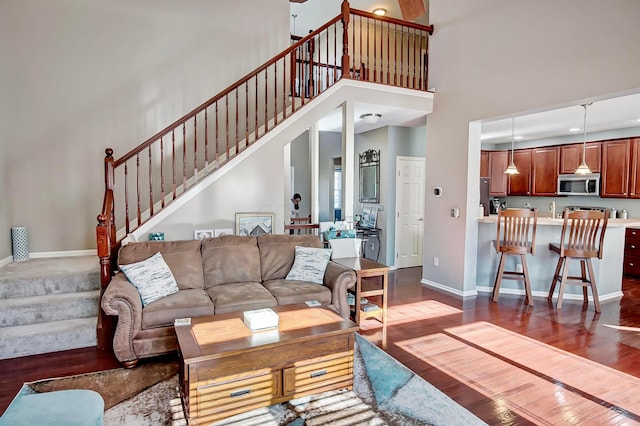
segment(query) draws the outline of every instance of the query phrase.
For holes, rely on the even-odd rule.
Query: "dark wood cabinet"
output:
[[[583,144],[572,144],[568,145],[560,146],[560,174],[567,174],[574,173],[576,169],[582,162],[583,148]],[[601,142],[591,142],[586,144],[585,155],[587,164],[592,172],[597,173],[601,171]]]
[[[560,152],[558,146],[552,147],[532,148],[531,171],[531,195],[538,196],[553,196],[557,195],[557,186],[559,166],[559,157]]]
[[[507,176],[504,172],[508,164],[508,157],[509,151],[488,151],[488,162],[490,182],[489,185],[489,192],[490,196],[507,196],[508,184]]]
[[[628,196],[629,188],[630,152],[630,139],[619,140],[607,141],[602,143],[602,160],[601,183],[601,197],[613,197],[624,198]]]
[[[508,175],[508,195],[523,195],[528,196],[531,192],[531,166],[532,150],[530,149],[515,150],[513,156],[514,163],[519,172],[517,175]]]
[[[631,198],[640,198],[640,138],[635,138],[631,140],[630,147],[631,150],[630,155],[630,168],[629,195],[627,195]]]
[[[640,276],[640,229],[636,228],[626,228],[623,274],[626,275]]]
[[[480,177],[489,177],[489,155],[488,151],[481,151],[480,158]]]

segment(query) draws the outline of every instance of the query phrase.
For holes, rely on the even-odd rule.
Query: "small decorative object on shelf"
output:
[[[369,312],[379,310],[380,308],[379,306],[375,304],[367,303],[368,304],[361,305],[361,310],[365,312]]]
[[[270,308],[261,309],[243,312],[243,320],[245,324],[250,330],[255,331],[265,330],[278,327],[279,319],[278,315]]]
[[[149,241],[164,241],[165,239],[165,237],[164,232],[150,232],[149,235]]]

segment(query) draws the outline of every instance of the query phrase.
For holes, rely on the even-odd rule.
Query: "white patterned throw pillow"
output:
[[[312,282],[318,284],[323,284],[324,274],[331,255],[331,249],[311,248],[307,247],[295,246],[295,258],[294,263],[290,271],[286,277],[287,280],[296,280]]]
[[[176,281],[171,271],[160,253],[158,252],[146,260],[125,265],[119,265],[120,270],[124,273],[127,278],[137,289],[141,297],[143,307],[152,302],[179,291]]]

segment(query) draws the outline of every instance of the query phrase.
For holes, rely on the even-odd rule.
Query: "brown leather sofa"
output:
[[[122,265],[142,261],[160,252],[175,277],[179,291],[147,305],[143,308],[139,292],[120,271],[115,275],[103,295],[101,305],[106,314],[118,317],[113,342],[114,353],[119,361],[129,368],[135,366],[139,359],[170,353],[177,350],[177,342],[173,325],[174,319],[264,308],[313,300],[332,305],[343,317],[348,318],[347,289],[354,286],[356,278],[352,270],[330,261],[326,269],[323,285],[300,281],[284,280],[294,263],[295,246],[323,247],[318,237],[311,235],[264,235],[256,237],[231,235],[197,241],[135,242],[120,248],[118,263]]]

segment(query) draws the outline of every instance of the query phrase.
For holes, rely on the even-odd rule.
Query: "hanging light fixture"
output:
[[[504,172],[505,173],[511,175],[519,174],[519,172],[517,168],[514,163],[514,139],[515,141],[514,129],[515,117],[512,117],[512,138],[511,157],[511,161],[510,163]]]
[[[583,138],[582,162],[575,171],[574,173],[579,174],[590,174],[591,170],[586,163],[586,135],[587,113],[587,109],[592,103],[582,104],[584,109]]]

